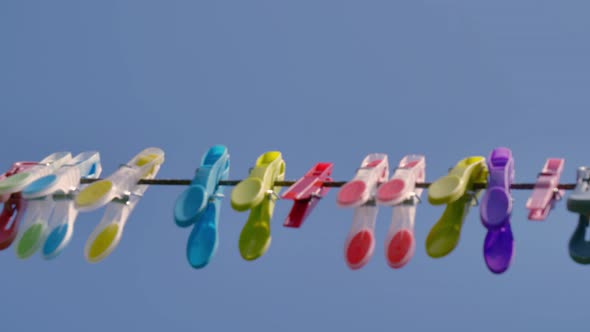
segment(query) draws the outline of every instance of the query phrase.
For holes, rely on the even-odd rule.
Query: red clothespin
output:
[[[333,169],[333,163],[317,163],[314,167],[309,170],[305,175],[283,193],[282,199],[293,199],[295,202],[290,212],[283,225],[287,227],[299,228],[305,219],[314,208],[322,197],[325,196],[330,189],[329,187],[323,187],[324,182],[333,181],[330,177]]]
[[[563,192],[558,189],[560,177],[564,167],[565,159],[549,158],[546,162],[543,169],[539,175],[531,196],[527,201],[526,206],[530,211],[528,218],[530,220],[541,221],[546,218],[557,200],[558,200],[563,196]]]
[[[18,232],[18,226],[26,208],[26,201],[21,196],[21,192],[4,195],[0,195],[0,200],[3,204],[3,208],[0,214],[0,250],[8,248],[12,243],[16,237]],[[36,162],[18,162],[13,164],[9,170],[0,176],[0,180],[4,179],[26,170],[40,163]]]

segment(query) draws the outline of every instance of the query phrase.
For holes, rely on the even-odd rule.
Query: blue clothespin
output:
[[[217,145],[210,148],[208,152],[204,155],[200,166],[197,170],[190,186],[177,198],[174,212],[175,222],[180,227],[186,227],[195,224],[188,240],[186,253],[190,265],[195,268],[201,268],[207,265],[216,251],[219,237],[217,227],[219,217],[223,187],[219,185],[219,181],[228,179],[230,162],[227,148],[221,145]]]

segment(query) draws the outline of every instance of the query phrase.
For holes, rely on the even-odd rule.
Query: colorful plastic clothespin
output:
[[[189,188],[177,198],[174,213],[175,222],[180,227],[187,227],[194,224],[187,243],[186,253],[189,264],[195,268],[205,267],[210,261],[217,249],[219,240],[218,225],[223,190],[223,186],[219,185],[219,181],[228,179],[229,175],[230,161],[228,150],[225,146],[217,145],[210,148],[208,152],[203,156],[201,164],[197,170]]]
[[[569,253],[571,258],[576,262],[580,264],[590,264],[590,241],[586,241],[586,233],[589,225],[590,215],[590,167],[580,167],[577,171],[577,181],[576,186],[572,194],[568,197],[567,204],[568,210],[579,214],[578,224],[569,242]]]
[[[91,234],[85,246],[85,257],[90,262],[97,262],[107,257],[117,246],[121,238],[124,227],[130,214],[148,187],[147,185],[139,185],[138,180],[143,179],[153,179],[159,171],[161,165],[164,161],[164,151],[158,148],[149,148],[142,151],[126,164],[121,166],[118,170],[106,178],[93,183],[81,190],[75,199],[75,206],[81,211],[90,211],[107,205],[103,218]]]
[[[34,181],[44,176],[52,173],[60,167],[70,161],[72,157],[70,152],[58,152],[50,155],[45,158],[32,167],[28,168],[24,171],[19,172],[0,180],[0,195],[4,195],[22,191],[22,190]]]
[[[69,242],[73,233],[74,222],[79,211],[74,207],[73,196],[74,192],[80,189],[81,178],[91,179],[98,178],[102,170],[99,152],[90,151],[79,154],[67,164],[58,169],[52,174],[41,177],[26,187],[22,192],[22,196],[29,201],[27,217],[24,222],[23,232],[16,247],[17,256],[22,259],[30,257],[38,249],[43,246],[42,254],[45,259],[55,258]],[[60,194],[61,198],[54,198],[53,194]]]
[[[557,200],[561,199],[564,193],[563,191],[558,189],[560,177],[564,167],[565,161],[564,159],[552,158],[548,158],[541,172],[538,177],[532,193],[526,204],[526,208],[530,210],[528,218],[529,220],[540,221],[545,220]]]
[[[510,219],[513,205],[512,203],[511,188],[514,178],[514,161],[511,150],[507,148],[500,147],[493,150],[488,160],[488,168],[489,172],[488,183],[488,188],[482,199],[480,210],[481,221],[488,231],[484,243],[484,258],[487,266],[490,271],[497,274],[505,272],[509,267],[512,261],[514,252],[514,240],[510,225]]]
[[[375,202],[374,198],[378,185],[387,181],[389,174],[389,169],[388,158],[386,154],[378,153],[374,153],[366,156],[356,174],[354,178],[343,186],[338,193],[337,198],[337,204],[341,207],[355,207],[352,226],[345,242],[344,253],[347,264],[350,269],[359,269],[365,265],[369,261],[373,254],[375,245],[374,232],[378,209]]]
[[[3,208],[0,214],[0,250],[4,250],[10,246],[18,234],[18,227],[25,213],[26,207],[26,202],[21,196],[20,191],[16,193],[0,195],[0,200],[3,204]],[[18,173],[24,172],[38,164],[37,162],[17,162],[6,172],[0,176],[0,181],[5,179]]]
[[[378,203],[384,205],[393,206],[392,221],[386,238],[385,253],[389,266],[393,268],[400,268],[407,264],[414,254],[415,250],[414,224],[417,205],[419,202],[423,189],[416,187],[416,183],[423,183],[425,180],[425,157],[420,155],[408,155],[401,160],[390,181],[387,182],[379,187],[376,198]]]
[[[448,204],[439,221],[433,226],[428,235],[426,241],[426,250],[428,255],[433,258],[438,258],[446,256],[457,246],[460,236],[461,229],[465,218],[474,199],[480,194],[481,190],[474,190],[474,183],[485,183],[487,176],[487,168],[485,162],[485,158],[480,156],[476,156],[463,159],[452,169],[448,175],[443,177],[432,183],[428,190],[428,199],[431,204],[435,205]]]
[[[245,260],[254,260],[262,256],[267,250],[271,242],[270,223],[274,210],[275,204],[275,200],[281,188],[275,186],[275,182],[284,180],[286,165],[280,152],[276,151],[271,151],[263,154],[257,159],[255,167],[250,172],[249,176],[235,187],[231,194],[231,204],[234,210],[242,212],[250,209],[250,213],[248,219],[241,232],[239,242],[239,247],[241,255]]]
[[[324,187],[322,183],[332,181],[330,177],[333,169],[333,163],[318,163],[309,170],[306,174],[290,187],[282,195],[282,199],[290,199],[294,200],[294,204],[290,212],[283,225],[287,227],[299,228],[307,217],[315,207],[321,198],[325,196],[330,189],[329,187]]]

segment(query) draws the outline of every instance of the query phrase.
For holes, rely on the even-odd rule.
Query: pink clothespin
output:
[[[26,208],[26,201],[21,196],[21,192],[9,194],[0,195],[0,202],[3,203],[3,208],[0,214],[0,250],[8,248],[12,243],[16,237],[18,232],[18,226]],[[13,164],[9,170],[0,176],[0,180],[4,179],[26,170],[40,163],[36,162],[18,162]]]
[[[386,238],[385,253],[389,265],[393,268],[400,268],[407,264],[414,254],[415,248],[414,225],[417,205],[424,189],[416,187],[416,183],[421,183],[425,181],[425,168],[426,164],[425,157],[420,155],[408,155],[401,160],[391,179],[379,187],[376,197],[378,203],[382,205],[393,206],[392,221]]]
[[[559,190],[558,188],[560,177],[564,167],[565,160],[556,158],[548,158],[543,169],[539,175],[531,196],[527,201],[526,206],[530,211],[528,218],[530,220],[541,221],[545,219],[554,205],[556,201],[560,199],[563,195],[563,191]]]
[[[330,188],[328,187],[323,187],[323,183],[333,180],[330,178],[333,168],[333,163],[317,163],[314,167],[309,170],[305,175],[283,193],[282,199],[291,199],[295,201],[293,206],[283,225],[287,227],[299,228],[310,213],[315,207],[321,198],[326,195]]]
[[[374,236],[374,230],[378,209],[376,205],[374,197],[379,185],[387,181],[389,174],[389,167],[387,155],[380,153],[374,153],[366,156],[352,181],[345,184],[338,193],[337,200],[337,204],[341,207],[354,207],[353,223],[345,243],[345,257],[347,265],[352,269],[358,269],[365,265],[373,255],[375,243]]]

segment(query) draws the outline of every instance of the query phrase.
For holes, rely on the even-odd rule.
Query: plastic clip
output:
[[[579,214],[578,224],[569,242],[569,253],[571,258],[576,262],[580,264],[590,264],[590,241],[586,241],[586,234],[589,223],[590,215],[590,167],[580,167],[577,171],[577,182],[576,187],[573,192],[568,198],[567,203],[568,210]]]
[[[428,190],[428,199],[431,204],[435,205],[448,204],[442,216],[431,229],[426,239],[426,250],[428,255],[433,258],[438,258],[446,256],[457,246],[460,236],[462,225],[467,214],[474,200],[480,194],[481,190],[475,190],[473,184],[476,183],[485,183],[487,176],[487,168],[485,162],[485,158],[480,156],[476,156],[466,158],[458,162],[448,175],[443,177],[432,183]]]
[[[291,210],[283,225],[287,227],[299,228],[307,217],[315,207],[321,198],[325,196],[330,189],[329,187],[324,187],[323,183],[333,180],[330,178],[333,168],[333,163],[318,163],[309,170],[306,174],[290,187],[282,195],[282,199],[291,199],[295,201]]]
[[[271,151],[265,153],[258,158],[255,166],[250,172],[249,176],[235,187],[231,194],[231,204],[233,209],[240,212],[250,210],[248,219],[241,232],[239,242],[239,247],[241,255],[245,260],[254,260],[262,256],[267,250],[271,243],[270,222],[274,211],[275,203],[275,197],[280,192],[281,188],[275,186],[275,182],[284,180],[286,165],[280,152],[276,151]]]
[[[528,217],[529,220],[540,221],[545,220],[551,210],[554,206],[556,201],[560,199],[563,196],[564,192],[558,188],[560,177],[564,167],[565,161],[564,159],[548,158],[541,172],[538,177],[532,193],[526,204],[526,208],[530,210]]]
[[[20,223],[25,213],[26,207],[26,202],[22,197],[20,192],[15,193],[0,195],[0,200],[3,204],[3,208],[0,214],[0,250],[3,250],[9,247],[13,242],[17,236]],[[0,181],[14,175],[26,171],[39,163],[35,162],[17,162],[6,172],[0,176]]]
[[[218,225],[223,187],[219,185],[219,181],[229,179],[230,160],[227,148],[221,145],[217,145],[210,148],[208,152],[203,156],[201,164],[197,170],[189,188],[177,198],[174,213],[175,222],[180,227],[187,227],[194,224],[187,243],[186,252],[188,263],[195,268],[201,268],[207,265],[217,250],[219,240]]]
[[[158,148],[149,148],[142,151],[131,160],[105,179],[93,183],[81,190],[75,199],[75,206],[81,211],[90,211],[107,205],[103,218],[91,234],[85,246],[85,257],[90,262],[98,262],[108,256],[117,246],[121,238],[124,227],[130,214],[148,187],[147,185],[139,185],[138,180],[143,179],[153,179],[159,171],[161,165],[164,161],[164,151]]]
[[[512,261],[514,253],[514,240],[510,224],[513,202],[510,190],[515,175],[514,168],[514,161],[511,150],[507,148],[500,147],[493,150],[488,161],[489,176],[488,181],[488,188],[482,200],[480,207],[480,214],[482,223],[488,230],[484,243],[484,259],[489,270],[494,273],[503,273],[508,269]]]
[[[425,181],[425,157],[420,155],[408,155],[401,160],[390,181],[387,182],[379,187],[376,198],[378,203],[384,205],[393,206],[392,219],[386,238],[385,255],[389,266],[393,268],[400,268],[407,264],[414,254],[415,250],[414,224],[417,205],[423,189],[416,187],[416,183],[421,183]]]
[[[354,270],[359,269],[368,263],[373,254],[375,245],[374,235],[374,231],[378,210],[374,198],[378,185],[387,181],[389,174],[389,169],[388,158],[386,154],[378,153],[374,153],[366,156],[356,174],[354,178],[343,186],[338,193],[337,198],[337,204],[342,207],[355,207],[352,226],[349,232],[345,243],[344,252],[346,262],[350,269]]]

